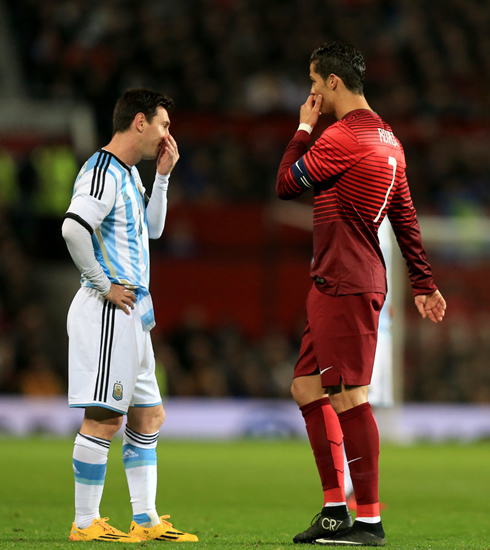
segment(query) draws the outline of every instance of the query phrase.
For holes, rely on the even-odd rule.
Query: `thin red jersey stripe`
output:
[[[327,129],[309,150],[310,135],[304,131],[298,131],[288,146],[280,166],[276,186],[277,194],[284,199],[294,198],[304,192],[307,185],[299,181],[300,177],[312,184],[315,197],[313,213],[314,233],[314,261],[311,267],[311,275],[326,279],[321,291],[329,294],[348,294],[364,292],[386,292],[385,268],[377,236],[377,230],[385,215],[388,215],[407,263],[414,292],[420,294],[436,291],[420,237],[420,233],[405,174],[406,165],[403,148],[386,123],[372,111],[360,109],[349,113]],[[291,168],[299,159],[308,173],[301,176]]]

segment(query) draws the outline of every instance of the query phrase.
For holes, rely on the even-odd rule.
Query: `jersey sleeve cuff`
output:
[[[90,224],[77,214],[71,212],[67,212],[64,217],[64,219],[69,218],[74,220],[84,227],[90,234],[91,235],[94,233],[93,229],[90,225]]]
[[[431,294],[439,289],[438,288],[434,283],[431,284],[424,288],[412,288],[413,296],[415,297],[421,295],[426,295]]]
[[[169,190],[168,189],[170,174],[164,175],[158,173],[158,171],[157,170],[155,177],[154,185],[156,185],[160,188],[165,191]]]

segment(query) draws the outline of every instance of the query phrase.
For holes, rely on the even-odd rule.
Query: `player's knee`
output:
[[[307,388],[296,379],[294,379],[291,388],[291,393],[293,398],[300,407],[316,399],[311,398],[310,393]]]
[[[109,420],[104,421],[103,425],[106,432],[106,433],[111,436],[106,438],[111,440],[113,436],[119,431],[122,426],[123,422],[123,418],[124,417],[120,416],[118,417],[112,418]]]
[[[162,426],[166,418],[166,413],[163,407],[164,406],[162,406],[159,412],[158,417],[159,426]]]
[[[137,408],[139,407],[131,408],[128,412],[128,426],[133,430],[139,433],[148,434],[158,432],[165,419],[165,411],[162,405],[146,408]]]
[[[119,431],[122,426],[123,422],[123,418],[121,415],[121,417],[114,419],[111,420],[109,424],[105,424],[110,433],[111,431],[113,436]]]
[[[121,427],[123,422],[123,414],[101,407],[87,407],[85,410],[84,418],[81,429],[81,433],[110,440]]]
[[[156,431],[161,427],[165,420],[166,416],[165,410],[164,410],[163,406],[159,405],[161,406],[155,407],[153,408],[151,418],[147,419],[152,425],[152,430],[153,428],[155,432]]]
[[[300,392],[298,388],[297,387],[296,380],[293,380],[291,387],[291,393],[293,398],[296,402],[297,404],[301,406],[299,402],[300,398]]]
[[[321,386],[321,380],[319,376],[302,376],[294,379],[291,388],[292,395],[297,404],[301,407],[325,397],[326,395],[325,389]]]
[[[337,414],[339,414],[346,411],[368,402],[368,386],[348,386],[346,387],[342,386],[342,390],[338,392],[332,391],[332,388],[329,388],[329,397],[331,405]]]

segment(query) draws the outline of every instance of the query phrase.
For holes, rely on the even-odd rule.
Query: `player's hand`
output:
[[[445,314],[446,307],[446,303],[441,293],[438,290],[430,294],[415,296],[415,304],[419,312],[424,319],[427,317],[435,323],[442,321]]]
[[[304,123],[309,124],[313,129],[316,124],[321,113],[320,110],[322,103],[323,97],[320,95],[315,96],[311,94],[308,97],[307,101],[301,106],[300,113],[300,123]]]
[[[175,165],[179,159],[179,155],[178,148],[177,144],[174,138],[169,134],[161,149],[157,159],[157,170],[159,174],[164,175],[169,175]]]
[[[111,287],[109,293],[104,297],[109,301],[114,304],[119,308],[123,310],[125,314],[130,315],[129,308],[134,309],[134,305],[137,300],[136,295],[131,291],[127,289],[123,286],[118,284],[111,283]]]

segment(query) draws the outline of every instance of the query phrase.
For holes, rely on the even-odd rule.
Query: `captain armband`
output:
[[[302,157],[291,166],[293,176],[297,184],[301,186],[304,189],[311,189],[314,185],[314,184],[309,175],[304,162],[303,157]]]

